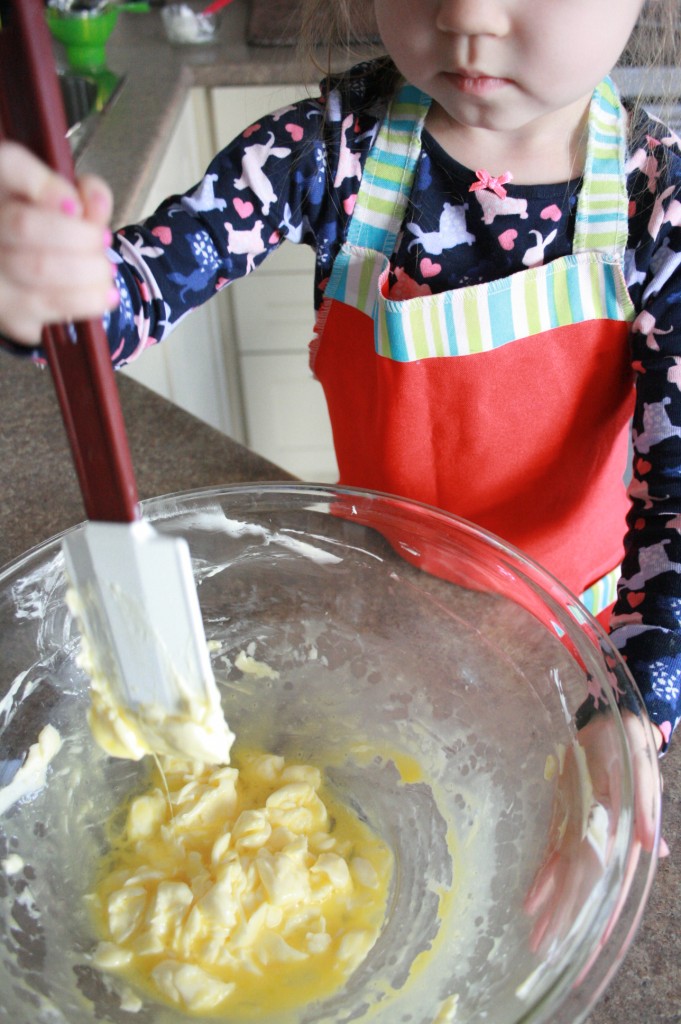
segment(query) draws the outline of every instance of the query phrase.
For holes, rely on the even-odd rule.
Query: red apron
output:
[[[414,498],[462,516],[517,546],[557,576],[573,592],[580,595],[620,565],[628,504],[623,479],[627,460],[629,423],[633,407],[633,377],[627,341],[633,312],[622,269],[628,226],[624,169],[623,114],[611,83],[606,80],[593,95],[584,182],[579,199],[574,254],[495,282],[402,301],[387,298],[387,267],[411,188],[428,98],[408,86],[396,97],[369,158],[345,246],[335,262],[311,348],[312,366],[326,393],[341,483]]]

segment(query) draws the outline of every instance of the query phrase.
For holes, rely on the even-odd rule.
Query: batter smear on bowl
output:
[[[161,757],[148,790],[130,801],[123,826],[112,826],[111,851],[105,858],[91,901],[100,942],[95,955],[96,966],[121,976],[161,1000],[190,1013],[228,1012],[244,1019],[268,1019],[273,1011],[288,1010],[335,992],[363,960],[376,941],[384,919],[393,865],[392,852],[354,813],[323,790],[320,771],[311,765],[287,764],[281,756],[250,752],[241,755],[237,766],[210,766]]]

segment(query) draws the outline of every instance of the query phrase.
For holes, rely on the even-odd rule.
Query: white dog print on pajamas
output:
[[[214,183],[218,178],[217,174],[206,174],[195,190],[191,195],[184,198],[183,205],[188,207],[195,212],[208,212],[214,210],[224,210],[227,204],[225,198],[216,198],[214,194]]]
[[[669,572],[681,573],[681,563],[672,562],[667,555],[666,546],[670,541],[664,541],[641,549],[638,557],[639,571],[628,578],[622,578],[622,583],[628,589],[634,591],[642,591],[649,580],[662,573]]]
[[[666,407],[671,401],[670,397],[665,397],[662,401],[654,403],[644,403],[643,424],[643,431],[638,433],[635,429],[632,433],[634,449],[639,454],[648,454],[653,446],[661,441],[671,437],[681,437],[681,428],[672,424],[666,411]]]
[[[483,220],[486,225],[491,225],[497,216],[517,215],[522,219],[528,219],[527,206],[527,200],[508,196],[502,198],[492,191],[486,190],[476,190],[475,195],[483,211]]]
[[[466,208],[455,206],[449,203],[444,203],[438,230],[431,232],[424,232],[418,224],[411,222],[406,224],[406,229],[416,236],[408,245],[408,251],[415,245],[420,244],[426,253],[433,255],[440,255],[444,250],[463,244],[472,245],[476,237],[467,231],[465,219]]]
[[[671,327],[666,330],[657,327],[655,319],[649,311],[645,310],[638,315],[631,329],[646,336],[646,344],[649,349],[656,351],[660,350],[656,337],[665,335],[671,333],[675,328]]]
[[[275,136],[270,131],[268,142],[245,147],[242,159],[242,172],[240,177],[234,181],[234,187],[240,191],[249,188],[254,192],[261,204],[263,215],[268,216],[270,207],[277,199],[270,180],[264,172],[265,165],[271,156],[279,159],[287,157],[291,152],[290,148],[274,146]]]
[[[247,255],[247,272],[251,272],[255,268],[254,257],[265,252],[266,248],[262,238],[263,222],[259,219],[250,230],[237,230],[228,221],[224,224],[228,237],[228,250],[231,255]]]

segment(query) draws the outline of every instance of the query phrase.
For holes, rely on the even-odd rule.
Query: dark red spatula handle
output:
[[[137,493],[129,447],[105,333],[99,320],[52,326],[43,331],[43,342],[66,428],[87,515],[92,520],[128,522],[138,518]],[[74,169],[70,147],[66,137],[66,119],[42,0],[0,0],[0,136],[22,143],[53,168],[73,181]]]

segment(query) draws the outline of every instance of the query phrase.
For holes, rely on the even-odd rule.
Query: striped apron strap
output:
[[[348,230],[347,239],[335,259],[330,279],[325,290],[325,300],[335,299],[350,305],[373,317],[379,277],[387,266],[406,212],[421,144],[421,129],[431,102],[430,97],[406,83],[398,91],[393,99],[365,165],[359,191]],[[317,329],[319,334],[323,326],[328,302],[324,302],[318,318]]]
[[[628,216],[629,200],[623,171],[626,160],[626,113],[611,78],[606,78],[594,91],[589,114],[589,129],[583,181],[578,203],[573,252],[599,251],[611,253],[615,257],[623,259],[628,237]]]
[[[431,103],[431,98],[410,84],[404,84],[398,91],[392,101],[375,143],[367,159],[359,192],[348,232],[347,241],[350,245],[372,250],[390,256],[395,246],[397,236],[404,218],[411,191],[415,169],[421,147],[421,129]]]

